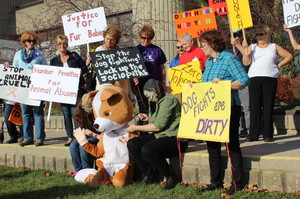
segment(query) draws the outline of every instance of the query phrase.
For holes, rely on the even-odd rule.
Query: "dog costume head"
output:
[[[120,87],[114,86],[109,86],[105,88],[98,91],[93,91],[87,94],[87,98],[86,101],[92,100],[92,105],[94,117],[95,118],[94,127],[99,133],[107,133],[119,129],[128,123],[132,119],[133,113],[133,107],[131,102],[128,96]]]

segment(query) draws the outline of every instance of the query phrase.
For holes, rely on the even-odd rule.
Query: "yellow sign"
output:
[[[249,1],[247,0],[226,0],[227,5],[229,14],[230,22],[232,29],[232,31],[234,31],[247,28],[253,26],[252,21],[251,13],[250,10]]]
[[[192,81],[195,82],[201,82],[202,76],[202,72],[200,68],[200,64],[199,60],[195,60],[197,61],[193,61],[186,64],[181,65],[168,69],[168,76],[170,83],[172,91],[172,94],[177,94],[182,92],[182,85]]]
[[[229,142],[229,128],[230,124],[231,104],[231,81],[221,81],[217,83],[201,83],[193,84],[191,88],[187,83],[182,86],[182,102],[181,119],[179,128],[178,137],[183,138],[188,138],[192,139],[209,141],[220,142]]]

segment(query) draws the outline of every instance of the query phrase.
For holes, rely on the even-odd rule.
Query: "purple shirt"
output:
[[[160,66],[161,64],[165,64],[167,60],[163,51],[162,50],[162,49],[155,45],[151,44],[150,45],[145,47],[140,44],[136,46],[137,47],[140,53],[145,64],[149,74],[151,75],[148,77],[159,81],[162,82],[162,70]]]

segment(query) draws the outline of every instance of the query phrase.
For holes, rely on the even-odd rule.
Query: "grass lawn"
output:
[[[54,199],[69,198],[88,199],[92,198],[99,199],[97,198],[110,199],[160,199],[191,199],[198,198],[219,199],[224,190],[218,190],[210,192],[201,192],[201,188],[194,186],[177,185],[174,189],[165,191],[162,185],[159,184],[155,185],[144,185],[139,183],[135,183],[121,188],[116,188],[112,186],[89,187],[89,186],[78,183],[66,173],[51,172],[49,176],[45,175],[45,171],[34,171],[26,169],[4,167],[0,167],[0,198],[15,199],[23,198],[26,199]],[[247,198],[258,199],[262,198],[273,199],[285,199],[300,198],[300,196],[286,193],[256,192],[239,191],[237,194],[229,198]],[[222,197],[226,199],[230,197]]]

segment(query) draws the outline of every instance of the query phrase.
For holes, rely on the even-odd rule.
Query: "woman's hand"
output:
[[[125,130],[128,131],[130,133],[135,132],[136,131],[136,127],[135,129],[136,125],[129,125],[129,127]]]
[[[220,79],[216,77],[215,77],[213,81],[211,82],[213,83],[217,83],[222,80]]]
[[[149,121],[149,116],[147,114],[143,113],[139,113],[138,116],[139,120],[144,121]]]
[[[4,62],[4,64],[3,64],[5,68],[9,68],[9,62]]]
[[[285,23],[283,26],[283,27],[286,32],[291,32],[293,31],[289,28],[288,27]]]

